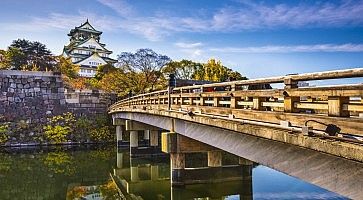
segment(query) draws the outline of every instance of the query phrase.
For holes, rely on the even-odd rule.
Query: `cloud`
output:
[[[101,4],[113,10],[115,14],[103,15],[80,11],[75,14],[49,13],[49,16],[42,17],[32,17],[29,21],[8,24],[4,23],[0,24],[6,30],[29,30],[34,31],[55,30],[68,30],[88,18],[95,27],[101,30],[109,31],[110,30],[125,31],[141,36],[151,41],[157,41],[175,33],[182,33],[235,32],[252,31],[269,29],[273,30],[287,28],[291,29],[331,27],[348,27],[363,26],[363,0],[337,1],[326,1],[309,4],[299,3],[294,5],[281,3],[272,5],[262,2],[251,1],[245,0],[233,6],[226,6],[219,8],[209,9],[208,14],[201,12],[197,9],[189,8],[192,15],[184,14],[183,16],[177,15],[171,12],[165,12],[159,11],[147,16],[135,7],[129,1],[123,0],[96,0]]]
[[[200,58],[202,57],[204,52],[201,48],[204,44],[200,42],[189,43],[183,42],[177,42],[173,44],[180,49],[179,50],[179,51],[194,59]]]
[[[240,48],[232,47],[214,48],[210,48],[209,50],[214,52],[231,53],[293,53],[302,52],[306,53],[311,52],[363,52],[363,44],[353,44],[349,43],[347,44],[324,44],[306,45],[284,46],[270,46],[248,47],[244,47]]]
[[[80,11],[78,12],[80,13],[72,15],[59,13],[51,13],[46,17],[40,18],[42,17],[32,17],[29,22],[13,23],[9,24],[5,23],[0,24],[5,30],[22,31],[27,31],[40,32],[56,30],[69,30],[74,27],[80,25],[88,19],[95,28],[101,30],[106,30],[110,31],[114,30],[118,27],[115,25],[116,21],[114,18],[107,16],[98,16],[94,14],[90,14],[86,12]]]
[[[200,42],[194,43],[190,43],[178,42],[174,44],[176,46],[182,48],[194,48],[203,46],[204,45]]]
[[[116,12],[121,16],[126,17],[130,17],[132,14],[133,16],[134,11],[133,7],[124,0],[96,0],[100,3],[110,8]]]
[[[266,5],[263,3],[256,3],[243,0],[240,7],[226,7],[219,10],[213,17],[212,28],[216,30],[228,29],[229,30],[251,30],[267,28],[278,28],[285,27],[290,28],[323,27],[358,26],[363,24],[363,1],[361,0],[355,1],[341,1],[335,4],[328,1],[323,3],[319,2],[312,4],[300,4],[292,6],[286,4]]]

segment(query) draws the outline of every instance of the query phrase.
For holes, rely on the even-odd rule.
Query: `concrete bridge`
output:
[[[163,151],[170,154],[172,173],[171,182],[178,183],[185,170],[185,155],[194,151],[208,151],[208,167],[221,167],[221,157],[217,150],[222,150],[261,164],[354,199],[360,199],[363,195],[363,131],[363,84],[307,87],[299,87],[299,82],[306,81],[363,77],[363,68],[333,71],[248,80],[219,83],[173,88],[140,95],[121,100],[110,107],[109,112],[112,116],[117,127],[118,140],[122,140],[122,135],[128,133],[130,137],[130,152],[142,151],[138,146],[138,132],[143,131],[145,138],[150,140],[150,145],[155,149],[160,148],[160,139]],[[284,88],[278,89],[267,89],[269,84],[284,84]],[[165,131],[160,137],[161,130]]]

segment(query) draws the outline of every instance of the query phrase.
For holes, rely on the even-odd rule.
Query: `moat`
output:
[[[170,178],[170,166],[169,155],[145,158],[130,158],[128,148],[116,148],[115,145],[99,146],[93,145],[89,146],[55,147],[40,148],[2,149],[0,153],[0,199],[122,199],[153,199],[157,200],[166,199],[180,200],[189,199],[226,199],[230,200],[245,199],[347,199],[342,196],[256,163],[250,166],[250,170],[243,169],[241,174],[236,174],[237,178],[222,182],[218,181],[214,183],[185,185],[181,187],[171,187]],[[190,168],[203,166],[205,161],[205,155],[196,153],[188,158],[186,165]],[[238,160],[236,156],[223,152],[224,158],[223,163],[227,171],[231,168],[232,175],[234,167]]]

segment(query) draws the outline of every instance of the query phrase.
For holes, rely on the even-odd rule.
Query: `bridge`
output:
[[[256,162],[290,175],[354,199],[362,197],[363,179],[363,84],[349,84],[299,87],[299,82],[333,80],[338,83],[341,79],[363,77],[363,68],[351,69],[266,78],[180,87],[143,94],[124,99],[112,105],[109,109],[117,129],[118,140],[123,140],[123,134],[129,133],[131,153],[143,150],[138,147],[138,131],[145,131],[144,138],[150,140],[150,146],[155,148],[159,146],[160,130],[164,130],[161,136],[162,151],[170,153],[172,173],[171,182],[180,183],[181,175],[185,171],[185,157],[189,152],[203,151],[208,152],[208,167],[221,167],[221,155],[217,150],[222,150],[241,157],[243,163],[243,159]],[[269,87],[273,84],[277,84],[277,88]]]

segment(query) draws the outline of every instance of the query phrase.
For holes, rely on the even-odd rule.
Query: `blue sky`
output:
[[[339,1],[329,0],[314,1],[310,0],[298,1],[291,1],[207,0],[28,0],[16,1],[12,0],[0,0],[0,48],[5,49],[14,39],[21,38],[40,41],[48,46],[54,54],[60,54],[64,45],[68,42],[67,34],[71,28],[79,25],[88,18],[92,25],[103,32],[101,41],[113,52],[113,57],[124,51],[134,51],[140,48],[150,48],[158,52],[169,56],[176,61],[183,58],[204,62],[210,58],[215,58],[221,60],[223,64],[252,78],[298,73],[359,67],[363,67],[363,0],[353,0]]]

